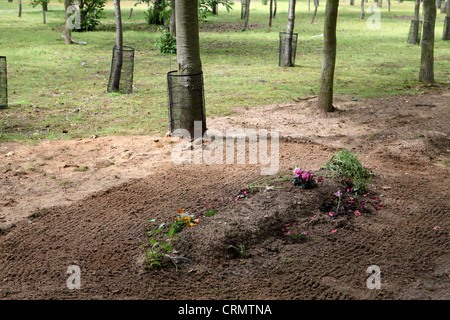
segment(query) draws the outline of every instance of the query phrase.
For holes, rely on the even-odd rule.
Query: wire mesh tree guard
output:
[[[442,39],[445,40],[450,40],[450,17],[446,16],[448,17],[444,17],[444,23],[443,34]]]
[[[197,74],[187,75],[178,74],[178,71],[169,71],[167,75],[168,86],[169,104],[170,132],[172,133],[177,129],[184,129],[190,132],[192,138],[194,135],[194,121],[202,121],[202,130],[201,134],[203,134],[206,129],[206,123],[205,104],[204,93],[203,72]]]
[[[8,101],[7,82],[7,66],[6,57],[4,56],[0,56],[0,109],[7,108],[8,106]]]
[[[107,92],[132,93],[133,87],[134,58],[135,50],[134,48],[126,46],[121,50],[114,46],[113,51],[110,74],[108,85]],[[122,61],[119,84],[118,88],[115,87],[114,82],[114,77],[116,70],[119,66],[120,58],[120,51],[122,54]]]
[[[420,44],[421,34],[422,25],[422,21],[418,20],[411,20],[410,28],[409,30],[407,42],[409,44],[413,44],[415,45]]]
[[[292,66],[294,66],[295,62],[297,44],[298,34],[296,33],[292,33],[291,42],[292,40],[291,50],[290,55],[287,55],[285,49],[286,51],[286,43],[287,33],[285,32],[280,32],[279,35],[279,66],[285,66],[289,64],[287,60],[287,58],[289,58],[291,67]]]

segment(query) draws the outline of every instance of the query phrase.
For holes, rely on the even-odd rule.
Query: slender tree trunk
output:
[[[72,44],[71,37],[71,30],[68,24],[69,22],[69,13],[67,12],[68,8],[70,5],[71,0],[64,0],[65,16],[65,26],[64,31],[65,43],[68,44]]]
[[[363,0],[361,0],[361,10],[360,19],[363,20],[365,19],[365,13],[364,9],[365,11],[364,5],[365,1]]]
[[[171,0],[170,4],[171,8],[171,15],[169,23],[169,31],[172,36],[176,36],[176,11],[175,4],[176,0]]]
[[[116,56],[114,72],[113,76],[112,89],[114,91],[119,91],[120,87],[120,81],[122,69],[123,61],[123,35],[122,22],[121,15],[120,0],[114,0],[115,11],[116,29],[116,48],[115,52]]]
[[[350,0],[350,6],[354,6],[354,0]]]
[[[277,0],[274,0],[274,7],[273,18],[277,17],[276,16],[277,10]]]
[[[414,15],[414,21],[413,32],[411,40],[411,44],[419,44],[419,28],[420,8],[420,0],[415,0]]]
[[[310,0],[308,0],[308,11],[310,11]]]
[[[22,0],[18,0],[19,9],[18,13],[18,17],[21,17],[22,11]]]
[[[164,20],[163,11],[164,9],[163,4],[163,0],[155,0],[154,3],[154,12],[155,16],[154,19],[154,23],[157,25],[164,25]]]
[[[381,8],[383,3],[383,0],[378,0],[377,5],[377,6]]]
[[[270,6],[269,10],[270,14],[269,21],[269,27],[273,26],[272,25],[273,13],[273,0],[270,0]]]
[[[388,4],[388,12],[390,12],[391,5],[391,1],[389,0],[387,0]]]
[[[44,6],[42,6],[43,18],[43,23],[46,24],[46,9],[45,11]]]
[[[294,65],[292,62],[292,56],[293,32],[295,24],[295,10],[296,0],[290,0],[289,3],[288,19],[286,31],[285,42],[284,57],[284,61],[283,67],[293,67]]]
[[[42,7],[44,11],[48,11],[48,2],[43,2],[42,5]]]
[[[421,46],[421,60],[419,77],[419,81],[424,82],[430,83],[434,83],[434,41],[435,35],[436,9],[436,5],[435,0],[424,0],[423,5],[424,15],[423,32]]]
[[[319,0],[314,0],[314,5],[315,7],[312,19],[311,24],[313,24],[316,16],[319,4]]]
[[[181,75],[194,75],[202,72],[202,65],[200,57],[199,35],[198,14],[198,0],[186,0],[182,1],[175,1],[176,5],[177,46],[177,51],[178,73]],[[203,97],[200,97],[198,93],[199,89],[203,91],[203,88],[197,88],[200,84],[190,82],[190,79],[186,79],[185,87],[189,89],[184,97],[183,101],[186,106],[181,112],[185,111],[181,116],[180,124],[181,128],[174,128],[188,130],[193,137],[194,135],[194,125],[195,121],[202,121],[202,135],[206,129],[206,125],[203,110]]]
[[[321,71],[320,88],[318,100],[318,108],[324,112],[330,112],[334,111],[333,102],[333,86],[336,55],[336,29],[339,1],[340,0],[327,0],[325,12],[324,33],[324,53],[322,69]]]
[[[216,15],[218,14],[218,4],[216,3],[215,2],[212,6],[212,12],[215,16]]]
[[[446,22],[444,23],[443,40],[450,40],[450,5],[447,4],[446,11],[446,17],[443,19],[446,19]]]
[[[251,0],[246,0],[246,4],[244,18],[244,23],[243,27],[241,31],[246,31],[248,27],[249,18],[250,10],[250,4]]]

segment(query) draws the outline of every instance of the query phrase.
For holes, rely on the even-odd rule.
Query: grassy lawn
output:
[[[67,46],[62,38],[64,18],[63,4],[55,1],[50,4],[46,24],[42,24],[42,13],[39,7],[33,8],[25,1],[21,18],[17,17],[17,0],[12,3],[3,0],[0,4],[0,55],[6,56],[8,65],[9,109],[0,110],[0,141],[36,141],[42,139],[69,139],[94,135],[163,134],[168,130],[168,101],[166,73],[176,68],[176,55],[160,54],[154,44],[161,34],[156,27],[147,25],[144,17],[145,5],[135,7],[134,16],[128,19],[128,14],[135,1],[122,1],[124,28],[124,44],[135,48],[134,93],[129,95],[110,94],[106,92],[115,37],[114,10],[112,0],[107,6],[98,31],[72,34],[74,39],[89,44]],[[278,11],[272,27],[268,28],[269,8],[254,0],[251,9],[249,30],[241,33],[240,2],[236,3],[230,14],[220,7],[218,16],[209,16],[207,23],[201,23],[201,54],[205,80],[205,95],[207,116],[230,115],[232,107],[288,102],[295,98],[308,95],[311,89],[317,94],[322,61],[323,27],[325,0],[322,1],[314,24],[310,24],[313,11],[308,11],[307,1],[297,1],[295,31],[299,36],[295,68],[278,68],[278,33],[286,30],[288,0],[278,0]],[[405,44],[413,11],[413,1],[393,2],[390,13],[386,3],[381,10],[381,29],[369,28],[366,23],[371,14],[366,11],[366,21],[359,20],[360,4],[351,7],[347,1],[340,6],[337,34],[338,52],[335,79],[335,93],[361,97],[379,97],[393,94],[417,92],[420,61],[420,46]],[[449,83],[449,43],[442,40],[444,14],[438,10],[436,26],[435,61],[435,76],[438,83]],[[369,2],[367,8],[376,4]],[[79,107],[79,113],[72,112]]]

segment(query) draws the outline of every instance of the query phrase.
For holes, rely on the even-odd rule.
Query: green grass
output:
[[[24,3],[22,18],[17,18],[17,2],[1,1],[0,6],[0,54],[8,57],[9,108],[0,112],[0,141],[37,141],[43,139],[69,139],[94,135],[163,134],[168,130],[168,101],[166,73],[176,68],[176,55],[161,54],[154,45],[160,34],[155,26],[147,26],[144,17],[145,5],[136,6],[133,17],[128,19],[129,9],[135,1],[122,1],[124,28],[124,44],[135,48],[136,52],[133,95],[109,94],[106,90],[115,36],[114,13],[112,2],[108,5],[98,31],[72,34],[75,40],[89,42],[84,46],[76,45],[66,46],[61,36],[63,32],[63,5],[56,1],[50,4],[46,24],[42,24],[42,13],[39,7],[33,9],[28,3]],[[325,1],[321,1],[315,24],[310,25],[312,11],[307,11],[307,1],[298,1],[295,30],[299,35],[295,68],[278,68],[278,33],[286,30],[287,14],[287,1],[278,0],[278,12],[271,29],[268,28],[268,7],[257,0],[252,2],[249,31],[241,32],[240,3],[229,13],[219,7],[219,15],[209,17],[208,22],[201,25],[201,57],[204,71],[206,111],[208,116],[230,115],[234,106],[252,106],[283,102],[308,94],[311,88],[317,93],[322,61],[323,37],[315,37],[323,33]],[[413,15],[413,2],[392,2],[391,12],[387,13],[387,4],[381,10],[381,30],[368,29],[365,21],[359,20],[359,5],[351,6],[347,2],[341,5],[337,30],[338,50],[335,78],[335,93],[361,97],[378,97],[401,93],[413,93],[423,89],[419,87],[418,77],[420,61],[420,47],[406,44],[410,19],[395,18]],[[435,70],[436,82],[449,83],[449,44],[441,40],[444,14],[438,13],[436,27]],[[72,113],[78,107],[80,112]]]

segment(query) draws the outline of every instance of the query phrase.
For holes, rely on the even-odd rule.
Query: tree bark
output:
[[[198,0],[186,0],[182,1],[175,1],[176,5],[177,47],[178,74],[182,75],[193,75],[202,73],[202,65],[200,57],[199,35],[198,14]],[[183,97],[183,103],[187,107],[183,108],[180,123],[181,128],[174,128],[188,130],[193,137],[194,135],[195,121],[202,121],[202,135],[206,129],[206,124],[203,112],[203,96],[199,96],[199,89],[202,93],[204,88],[199,88],[200,83],[194,83],[188,78],[182,78],[181,81],[184,81],[183,86],[188,89]]]
[[[364,5],[365,1],[363,0],[361,0],[361,10],[360,19],[363,20],[365,19],[365,12]]]
[[[116,56],[114,72],[113,77],[112,87],[112,91],[119,91],[120,87],[120,81],[122,69],[123,61],[123,35],[122,22],[121,15],[120,0],[114,0],[115,11],[116,29],[116,48],[115,52]]]
[[[318,100],[318,108],[324,112],[331,112],[335,109],[333,105],[333,86],[335,66],[336,56],[336,29],[339,1],[340,0],[327,0],[325,12],[324,33],[324,53],[322,69],[321,71],[320,88]]]
[[[446,19],[446,22],[444,23],[443,40],[450,40],[450,4],[449,6],[447,2],[446,11],[446,17],[443,19]]]
[[[171,8],[171,15],[169,23],[169,31],[171,35],[175,37],[176,35],[176,11],[175,4],[176,0],[171,0],[170,4]]]
[[[65,42],[67,44],[72,44],[71,37],[71,30],[68,25],[69,15],[67,11],[70,4],[71,0],[64,0],[65,16],[65,26],[64,30]]]
[[[45,11],[44,7],[42,7],[43,17],[43,23],[46,24],[46,9]]]
[[[270,4],[269,13],[270,11],[269,20],[269,27],[273,26],[272,25],[273,13],[273,0],[270,0]]]
[[[18,17],[21,17],[22,11],[22,0],[18,0],[19,9],[18,13]]]
[[[419,77],[419,81],[424,82],[430,83],[434,83],[434,45],[436,14],[436,4],[435,0],[424,0],[423,5],[424,15],[423,32],[421,46],[421,60]]]
[[[293,67],[294,65],[292,62],[292,50],[293,36],[293,32],[295,24],[295,10],[296,0],[290,0],[289,3],[287,28],[286,29],[285,43],[283,67]]]
[[[273,18],[277,17],[276,16],[277,10],[277,0],[274,0],[274,7]]]
[[[244,23],[243,27],[241,31],[243,31],[247,30],[248,26],[250,10],[250,4],[251,0],[246,0],[246,4],[244,16]]]
[[[316,16],[319,4],[319,0],[314,0],[314,5],[315,7],[312,19],[311,24],[313,24]]]

